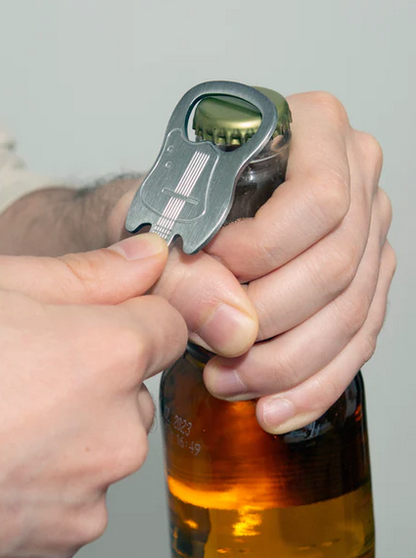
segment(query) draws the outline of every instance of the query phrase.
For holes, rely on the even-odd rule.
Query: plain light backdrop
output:
[[[21,154],[31,168],[56,177],[58,181],[83,183],[113,172],[148,169],[157,154],[169,115],[179,98],[192,84],[211,79],[231,79],[276,89],[285,95],[308,90],[327,90],[339,97],[347,109],[353,126],[374,134],[384,147],[385,163],[381,183],[392,199],[395,217],[390,238],[397,252],[399,265],[391,292],[388,316],[375,356],[365,368],[377,530],[377,558],[416,557],[415,516],[416,433],[414,408],[415,388],[415,309],[416,273],[415,269],[416,209],[415,178],[416,164],[415,120],[416,4],[413,0],[364,0],[266,1],[124,0],[0,0],[0,119],[18,139]],[[136,557],[165,558],[169,556],[160,427],[151,435],[148,461],[140,472],[109,491],[110,524],[104,538],[80,551],[79,558]],[[152,392],[157,393],[157,381],[152,382]]]

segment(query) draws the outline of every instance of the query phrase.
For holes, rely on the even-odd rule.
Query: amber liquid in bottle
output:
[[[217,400],[208,393],[203,384],[201,357],[196,360],[198,352],[188,353],[162,376],[162,412],[166,445],[167,478],[169,498],[172,557],[211,558],[225,556],[252,558],[343,558],[374,557],[374,530],[366,420],[363,408],[364,393],[361,375],[357,376],[339,400],[321,418],[302,429],[280,436],[267,435],[258,425],[255,415],[255,402],[228,402]]]
[[[221,557],[266,558],[374,558],[374,530],[371,483],[363,382],[359,373],[340,398],[321,418],[302,429],[279,436],[268,434],[260,428],[255,416],[255,401],[227,402],[212,397],[203,385],[202,370],[210,355],[191,344],[184,356],[162,375],[160,396],[165,445],[166,471],[169,499],[172,558],[217,558]],[[252,215],[284,178],[288,139],[282,137],[273,157],[273,149],[253,164],[240,179],[229,221]]]

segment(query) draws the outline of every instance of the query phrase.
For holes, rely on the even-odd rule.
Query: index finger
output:
[[[350,177],[347,150],[347,144],[350,128],[345,110],[336,98],[326,93],[306,93],[287,98],[293,114],[292,138],[285,182],[276,190],[271,198],[258,211],[254,217],[233,223],[222,229],[205,249],[209,253],[221,261],[243,282],[258,278],[283,265],[310,247],[337,227],[348,212],[350,200]]]

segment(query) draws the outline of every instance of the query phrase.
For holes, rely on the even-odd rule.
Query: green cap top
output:
[[[230,145],[240,145],[255,134],[261,122],[261,114],[254,106],[239,98],[224,96],[214,96],[203,99],[196,108],[193,124],[193,128],[198,136],[205,140],[211,141],[217,144]],[[271,89],[260,87],[254,87],[265,95],[275,104],[278,115],[278,121],[273,137],[284,134],[289,130],[292,119],[290,110],[287,101],[283,96]]]

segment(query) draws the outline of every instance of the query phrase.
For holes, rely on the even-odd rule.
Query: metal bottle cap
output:
[[[240,145],[255,134],[259,127],[262,119],[261,114],[254,106],[237,97],[211,96],[202,100],[196,108],[193,124],[193,128],[198,136],[204,140],[208,140],[218,145]],[[284,134],[289,130],[292,119],[288,103],[284,97],[275,91],[267,88],[254,87],[268,97],[276,107],[278,115],[278,122],[273,137]]]

